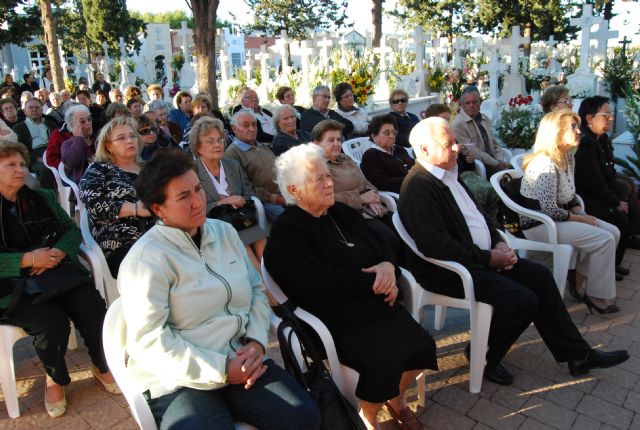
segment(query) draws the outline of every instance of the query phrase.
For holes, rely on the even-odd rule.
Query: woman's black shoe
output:
[[[507,386],[513,384],[513,377],[510,373],[502,364],[499,363],[495,365],[485,365],[484,373],[483,374],[484,378],[499,385]]]
[[[620,311],[620,308],[614,304],[610,305],[605,308],[601,308],[595,305],[586,294],[581,298],[589,310],[590,314],[592,313],[592,309],[594,309],[600,314],[605,314],[616,313]]]
[[[630,273],[629,269],[626,268],[622,266],[616,266],[616,274],[618,274],[624,276],[628,276]]]
[[[583,360],[577,360],[569,361],[568,364],[569,370],[572,376],[577,377],[586,373],[591,369],[598,368],[608,368],[622,363],[628,359],[630,354],[625,350],[619,350],[607,352],[596,350],[591,350]]]

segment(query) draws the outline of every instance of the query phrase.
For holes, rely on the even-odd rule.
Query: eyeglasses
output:
[[[392,99],[391,102],[393,104],[405,103],[405,105],[408,101],[408,98],[402,98],[398,99]]]
[[[330,95],[326,94],[317,94],[313,96],[316,97],[320,97],[325,99],[329,99],[330,97]]]
[[[467,105],[468,106],[480,104],[482,102],[478,99],[473,99],[475,100],[470,100],[463,102],[463,105]]]
[[[594,116],[603,116],[607,119],[612,118],[610,117],[614,114],[611,112],[597,112],[599,113],[595,113]]]
[[[157,129],[154,127],[150,127],[152,128],[146,128],[138,131],[139,134],[144,136],[149,135],[152,133],[157,133]]]
[[[353,98],[354,96],[354,94],[352,93],[346,93],[341,96],[341,99],[348,98]]]
[[[564,98],[557,101],[556,104],[561,104],[572,105],[572,100],[569,98]]]
[[[380,132],[381,135],[389,137],[390,136],[395,136],[398,134],[397,130],[387,130]]]
[[[259,101],[259,97],[255,96],[256,97],[252,96],[244,96],[243,99],[254,101]]]
[[[134,133],[130,133],[132,134],[118,136],[117,138],[110,140],[110,142],[121,143],[125,143],[131,140],[136,141],[137,141],[137,135]]]
[[[212,144],[210,145],[217,144],[223,144],[224,142],[224,138],[208,138],[210,139],[203,140],[203,143]]]

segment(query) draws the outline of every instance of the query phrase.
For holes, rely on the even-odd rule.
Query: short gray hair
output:
[[[318,85],[313,89],[312,96],[316,96],[319,95],[320,91],[325,90],[329,91],[330,95],[331,93],[331,92],[330,88],[326,85]]]
[[[159,110],[163,109],[168,111],[170,107],[167,102],[166,102],[162,100],[155,100],[146,105],[148,113],[149,112],[156,112],[154,111]]]
[[[238,126],[239,117],[242,116],[246,115],[251,116],[257,123],[257,120],[254,115],[250,110],[245,109],[241,109],[235,113],[230,119],[230,122],[231,126]]]
[[[284,104],[277,107],[273,112],[272,122],[276,130],[276,131],[280,132],[281,130],[278,123],[285,112],[285,111],[289,111],[293,113],[295,116],[296,112],[296,111],[294,107],[293,106],[288,104]]]
[[[480,95],[480,93],[477,87],[472,85],[471,85],[464,87],[462,91],[460,96],[460,100],[463,100],[463,97],[466,95],[475,93],[479,95]]]
[[[64,120],[68,127],[72,130],[75,125],[74,118],[77,113],[86,113],[90,115],[90,111],[85,105],[77,103],[65,109]]]
[[[199,155],[197,150],[200,147],[199,136],[213,130],[218,130],[222,138],[225,139],[225,131],[223,122],[219,119],[208,116],[203,116],[195,121],[191,128],[188,136],[189,138],[189,146],[193,155],[197,157]]]
[[[288,187],[292,185],[300,186],[304,184],[308,174],[307,167],[310,165],[320,164],[326,166],[326,161],[324,151],[320,146],[312,143],[308,143],[295,146],[282,154],[275,160],[276,178],[275,180],[278,185],[280,191],[288,204],[295,204],[297,199],[289,192]]]

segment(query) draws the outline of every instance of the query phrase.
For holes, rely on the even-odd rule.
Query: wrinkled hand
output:
[[[267,369],[267,366],[263,364],[263,358],[264,356],[262,347],[256,341],[251,341],[241,347],[236,352],[238,356],[228,361],[227,380],[230,384],[244,384],[245,389],[251,388],[256,381],[262,376]]]
[[[469,153],[465,154],[465,162],[470,164],[475,163],[476,158],[473,154]]]
[[[381,204],[380,203],[380,198],[377,191],[375,190],[370,190],[366,192],[361,194],[360,195],[361,201],[363,205]]]
[[[47,270],[55,267],[65,258],[66,254],[62,251],[56,248],[40,248],[32,251],[33,255],[33,264],[30,270],[30,275],[39,275],[43,273]]]
[[[373,289],[374,294],[379,294],[386,295],[385,302],[389,303],[391,307],[395,302],[398,292],[396,285],[395,268],[391,263],[385,261],[371,267],[360,269],[366,273],[375,273],[376,275],[372,289]]]
[[[372,210],[375,215],[381,217],[382,215],[383,217],[386,212],[386,208],[381,204],[377,203],[378,204],[371,204],[365,205]]]
[[[575,221],[581,222],[592,226],[597,226],[597,218],[593,216],[589,215],[574,215]]]
[[[490,267],[495,269],[498,271],[506,270],[510,270],[517,262],[518,258],[516,253],[512,250],[507,251],[504,249],[495,248],[491,250],[491,256],[489,264]]]
[[[221,204],[227,204],[231,205],[234,209],[236,209],[244,207],[246,203],[245,199],[241,196],[237,195],[231,195],[233,196],[228,196],[221,199],[218,203]]]

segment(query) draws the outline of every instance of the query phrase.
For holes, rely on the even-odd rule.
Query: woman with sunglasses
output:
[[[620,231],[620,239],[616,251],[616,272],[618,281],[629,274],[629,270],[621,265],[627,245],[636,246],[637,240],[636,236],[638,217],[637,189],[632,180],[615,171],[613,148],[609,134],[614,117],[608,99],[601,96],[595,96],[584,99],[579,108],[579,114],[582,121],[580,145],[576,153],[575,183],[578,194],[584,199],[585,205],[591,214],[618,227]]]
[[[619,312],[619,307],[614,303],[616,296],[614,251],[620,236],[619,230],[613,225],[600,219],[592,212],[590,204],[586,203],[587,214],[577,198],[573,172],[575,163],[574,154],[575,148],[582,145],[580,138],[580,118],[570,110],[566,109],[549,113],[543,118],[539,127],[532,153],[525,158],[523,165],[524,172],[520,192],[530,208],[547,215],[555,222],[558,243],[569,244],[578,249],[578,259],[576,265],[576,291],[583,294],[582,299],[591,312],[594,307],[600,314]],[[538,222],[528,217],[520,216],[520,222],[524,235],[527,239],[544,242],[548,240],[546,228]],[[589,280],[585,288],[584,280]]]
[[[391,110],[390,114],[396,119],[398,132],[396,139],[396,144],[405,147],[410,147],[408,139],[412,129],[419,121],[419,119],[416,115],[406,111],[409,99],[408,93],[402,89],[394,89],[389,96],[389,102]]]
[[[155,151],[161,147],[167,147],[172,146],[170,140],[163,134],[158,133],[158,128],[156,122],[146,114],[139,117],[137,130],[142,144],[142,149],[139,157],[144,161],[149,160]]]

